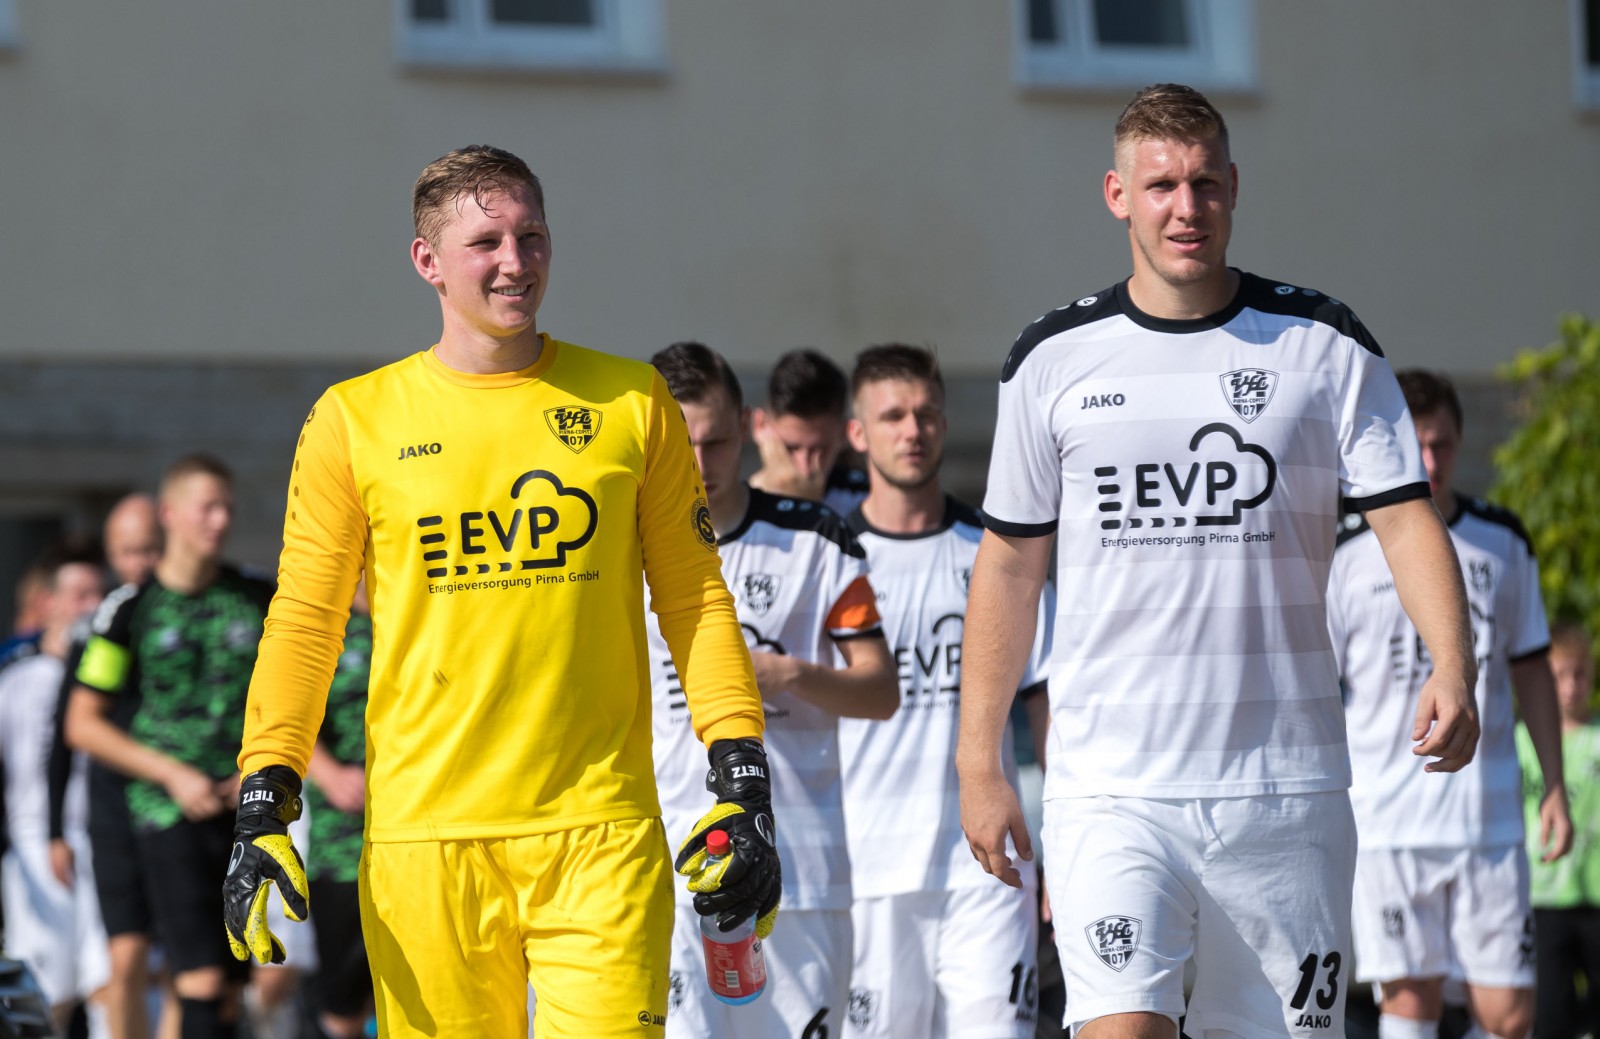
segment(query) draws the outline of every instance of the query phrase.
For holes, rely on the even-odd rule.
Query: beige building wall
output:
[[[806,5],[667,0],[664,73],[656,76],[569,76],[417,71],[396,60],[396,12],[384,4],[224,4],[203,0],[118,4],[16,0],[17,48],[0,58],[0,190],[7,201],[0,245],[0,358],[382,361],[427,344],[437,327],[434,301],[408,267],[408,185],[423,163],[460,143],[491,141],[525,155],[546,180],[556,259],[542,326],[566,338],[640,357],[674,338],[702,337],[753,372],[790,345],[814,344],[842,358],[868,342],[894,338],[937,344],[953,371],[995,372],[1014,333],[1039,313],[1126,275],[1126,238],[1098,200],[1112,122],[1129,93],[1025,90],[1014,78],[1015,9],[996,0],[820,0]],[[1600,121],[1574,106],[1569,0],[1255,3],[1256,89],[1216,97],[1231,121],[1243,186],[1232,258],[1240,266],[1322,288],[1352,304],[1398,360],[1484,374],[1518,347],[1546,342],[1561,310],[1597,310],[1594,248],[1600,217]]]

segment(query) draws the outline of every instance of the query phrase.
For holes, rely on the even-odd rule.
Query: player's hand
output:
[[[1033,861],[1033,852],[1024,816],[1015,792],[998,766],[977,776],[963,772],[960,777],[960,802],[962,826],[973,855],[985,871],[1012,887],[1022,888],[1022,879],[1007,851],[1008,835],[1022,860]]]
[[[163,786],[168,794],[177,805],[185,818],[191,821],[200,821],[214,817],[224,812],[228,806],[218,792],[215,780],[191,766],[175,763],[163,782]]]
[[[365,770],[363,765],[338,765],[316,783],[331,806],[340,811],[349,814],[362,814],[365,809]]]
[[[791,656],[759,649],[752,649],[751,656],[753,671],[758,690],[765,698],[788,692],[796,680],[799,662]]]
[[[822,500],[826,488],[827,472],[823,470],[804,472],[777,432],[770,415],[764,409],[758,408],[753,412],[752,437],[756,444],[762,465],[751,481],[752,485],[772,493],[810,500]]]
[[[236,959],[247,960],[253,953],[258,963],[283,963],[286,955],[281,941],[268,929],[267,912],[270,884],[276,884],[287,914],[298,922],[308,915],[308,889],[303,863],[287,832],[287,825],[301,816],[300,778],[287,766],[274,765],[250,774],[241,785],[235,840],[223,889],[224,915],[229,944]]]
[[[1540,860],[1545,863],[1553,862],[1567,854],[1571,850],[1574,837],[1567,794],[1563,782],[1547,787],[1539,806],[1540,831],[1539,836],[1539,847],[1542,851]]]
[[[1470,762],[1474,755],[1480,732],[1477,710],[1471,682],[1435,671],[1426,681],[1420,692],[1412,739],[1420,742],[1413,749],[1414,755],[1438,758],[1423,767],[1430,772],[1456,772]]]
[[[781,865],[776,851],[767,756],[760,740],[748,738],[715,741],[709,749],[710,766],[706,788],[717,795],[717,804],[700,820],[679,848],[674,864],[677,871],[689,878],[689,890],[695,893],[694,908],[702,916],[716,915],[717,926],[725,932],[754,915],[757,934],[764,939],[771,933],[781,897]],[[707,862],[705,835],[715,828],[727,832],[732,851],[715,864]]]
[[[65,887],[71,888],[74,884],[75,876],[75,858],[70,846],[65,839],[55,838],[49,842],[49,858],[51,871],[58,882]]]

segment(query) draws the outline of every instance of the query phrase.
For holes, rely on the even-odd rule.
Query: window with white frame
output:
[[[1079,89],[1133,89],[1155,82],[1182,82],[1203,89],[1251,90],[1256,87],[1254,0],[1015,0],[1017,80],[1027,86]]]
[[[665,67],[661,0],[397,0],[397,49],[401,62],[418,66],[581,72],[661,72]]]
[[[1600,109],[1600,0],[1573,0],[1575,81],[1576,100],[1583,107]]]
[[[0,0],[0,51],[10,50],[18,46],[20,42],[17,31],[15,4],[14,0]]]

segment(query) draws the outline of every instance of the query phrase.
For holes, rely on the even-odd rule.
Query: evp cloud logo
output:
[[[1210,423],[1193,433],[1187,449],[1199,458],[1176,462],[1144,462],[1133,465],[1131,489],[1114,480],[1122,474],[1118,466],[1101,466],[1093,471],[1099,482],[1101,529],[1140,529],[1148,522],[1150,527],[1239,526],[1245,512],[1268,501],[1276,485],[1277,467],[1274,458],[1264,447],[1246,442],[1238,431],[1224,423]],[[1142,510],[1173,510],[1173,514],[1122,518],[1114,514]],[[1126,501],[1126,492],[1132,490],[1132,502]]]
[[[547,470],[532,470],[514,480],[506,503],[477,510],[421,517],[417,521],[424,562],[432,564],[425,574],[430,578],[564,567],[569,553],[582,548],[594,535],[598,521],[598,509],[591,495],[579,488],[565,486],[557,475]],[[489,557],[457,562],[452,566],[447,561],[464,557]]]

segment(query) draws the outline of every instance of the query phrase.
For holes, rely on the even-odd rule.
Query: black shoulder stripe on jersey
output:
[[[1505,527],[1521,540],[1531,557],[1535,555],[1534,548],[1531,537],[1515,513],[1501,506],[1479,499],[1469,498],[1457,495],[1457,503],[1461,513],[1469,513],[1483,521]]]
[[[1418,498],[1426,498],[1430,496],[1429,484],[1425,481],[1420,481],[1366,497],[1344,497],[1342,504],[1346,512],[1364,512]]]
[[[842,633],[829,633],[830,639],[835,642],[843,642],[855,640],[875,638],[884,639],[884,633],[879,625],[868,629],[855,630]]]
[[[1345,545],[1355,538],[1371,529],[1364,516],[1359,512],[1347,512],[1341,519],[1336,538],[1336,549]]]
[[[1383,351],[1375,339],[1349,307],[1317,290],[1271,281],[1243,271],[1239,296],[1246,306],[1262,312],[1305,318],[1330,326],[1343,335],[1357,342],[1374,355],[1384,357]]]
[[[744,533],[753,522],[762,521],[782,529],[812,531],[832,542],[848,556],[865,559],[865,551],[842,517],[820,502],[774,495],[751,487],[749,504],[745,519],[736,530],[720,541],[733,541]]]
[[[864,470],[842,464],[836,464],[829,472],[825,484],[826,490],[845,490],[854,492],[867,493],[869,489],[869,476]]]
[[[1000,535],[1012,537],[1040,537],[1055,533],[1059,522],[1054,520],[1042,523],[1029,524],[1013,522],[999,519],[986,512],[980,512],[983,527]]]
[[[1035,348],[1043,341],[1068,330],[1120,313],[1113,288],[1107,288],[1043,315],[1026,328],[1015,341],[1002,369],[1001,382],[1008,382]]]

